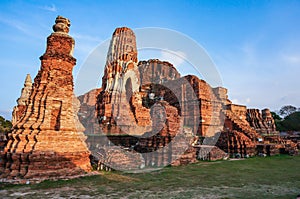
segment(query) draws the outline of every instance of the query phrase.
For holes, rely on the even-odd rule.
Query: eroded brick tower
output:
[[[24,178],[29,179],[40,178],[58,178],[75,175],[90,171],[90,162],[89,157],[90,153],[85,143],[84,129],[77,117],[77,112],[79,103],[74,94],[73,89],[73,81],[72,70],[76,63],[76,59],[72,56],[74,45],[74,39],[68,35],[70,25],[70,21],[64,17],[58,16],[53,27],[54,32],[47,39],[47,48],[45,53],[40,57],[41,61],[41,67],[35,79],[24,116],[14,125],[12,133],[9,136],[9,140],[2,155],[1,170],[1,177],[6,179],[15,178],[20,179]]]
[[[104,75],[102,79],[102,87],[103,91],[99,94],[97,109],[99,122],[104,133],[111,134],[142,134],[147,129],[150,122],[149,119],[149,111],[145,110],[146,108],[142,106],[141,101],[135,100],[142,98],[139,94],[140,80],[138,66],[136,40],[135,35],[133,31],[126,27],[122,27],[115,30],[112,36],[107,56],[107,61],[105,67]],[[140,112],[147,116],[148,120],[145,122],[137,112]]]

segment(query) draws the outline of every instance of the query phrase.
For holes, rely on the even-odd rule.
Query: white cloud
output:
[[[251,101],[250,97],[249,99],[248,97],[246,100],[246,103],[250,103]]]
[[[233,99],[231,100],[233,104],[241,104],[239,100],[237,99]]]
[[[12,115],[12,110],[0,110],[0,115],[4,117],[6,120],[10,120]]]
[[[249,66],[256,65],[258,63],[257,58],[258,60],[257,54],[257,50],[255,44],[256,43],[251,43],[247,42],[245,43],[244,43],[241,49],[243,54],[242,53],[243,58],[239,60],[243,60],[244,61],[239,64],[244,64]],[[236,59],[236,55],[234,55],[234,59]]]
[[[42,8],[42,9],[52,12],[57,12],[57,9],[55,5],[53,4],[49,5],[51,6],[47,6],[47,5],[43,7]]]
[[[298,54],[283,54],[282,57],[283,61],[287,62],[289,64],[300,64],[300,54],[296,55]]]
[[[174,66],[178,66],[185,62],[186,56],[184,52],[178,51],[161,51],[161,55],[160,60],[165,61],[167,61],[174,65]]]
[[[72,33],[72,37],[75,37],[73,38],[87,41],[99,42],[97,43],[96,44],[96,45],[100,43],[101,41],[101,39],[97,37],[88,35],[86,35],[78,33]]]
[[[247,105],[245,106],[249,105],[250,101],[251,103],[251,99],[250,98],[242,99],[235,99],[237,98],[231,100],[233,104],[243,105]]]
[[[25,24],[22,23],[22,22],[11,19],[4,18],[0,17],[0,22],[12,27],[17,29],[18,30],[19,30],[24,33],[28,34],[29,31]]]
[[[43,39],[44,41],[44,37],[42,35],[41,37],[40,28],[39,26],[34,26],[31,24],[24,23],[23,21],[17,20],[11,17],[4,17],[0,16],[0,23],[2,23],[21,32],[22,33],[34,38],[39,39]],[[13,33],[19,33],[16,31],[12,31],[12,33],[10,33],[15,35],[13,37],[11,34],[11,39],[17,38],[15,37],[17,36]]]
[[[77,58],[80,58],[81,60],[82,61],[100,44],[104,41],[100,39],[100,38],[88,35],[76,33],[72,33],[71,35],[75,40],[76,41],[75,45],[75,49],[74,53],[76,54]]]

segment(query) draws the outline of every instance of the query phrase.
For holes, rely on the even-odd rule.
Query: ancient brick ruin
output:
[[[260,112],[260,110],[256,109],[247,109],[247,118],[246,118],[252,128],[253,127],[259,134],[263,135],[267,135],[272,133],[276,131],[276,128],[273,117],[272,116],[269,109],[265,109]]]
[[[77,61],[72,55],[74,44],[73,38],[68,35],[70,23],[68,19],[58,16],[53,27],[54,32],[47,38],[47,48],[45,53],[40,58],[41,62],[41,66],[32,86],[30,77],[27,76],[21,98],[18,101],[18,111],[20,111],[20,106],[24,107],[24,113],[20,114],[16,111],[15,116],[13,130],[8,136],[8,142],[1,157],[2,159],[0,167],[1,178],[8,179],[42,179],[61,178],[74,175],[82,174],[91,170],[90,161],[89,157],[90,153],[85,142],[84,128],[80,123],[77,116],[77,110],[80,104],[73,92],[73,81],[72,70]]]
[[[242,105],[237,105],[233,104],[228,100],[225,111],[224,111],[226,118],[225,117],[224,129],[221,133],[217,145],[219,147],[229,154],[232,154],[233,156],[244,157],[263,154],[269,155],[273,155],[281,153],[297,154],[297,144],[292,142],[289,140],[285,140],[280,137],[279,132],[276,131],[274,120],[271,115],[269,109],[265,109],[261,112],[257,109],[247,109],[247,107]]]
[[[233,104],[228,98],[226,88],[219,87],[213,88],[205,81],[193,75],[181,76],[174,65],[168,62],[155,59],[139,62],[135,33],[127,27],[118,28],[114,31],[108,51],[101,88],[96,88],[77,98],[74,95],[72,70],[76,63],[76,59],[72,55],[74,44],[73,38],[68,35],[70,23],[68,19],[58,16],[53,27],[54,32],[47,38],[47,48],[45,54],[41,56],[41,67],[32,85],[30,76],[27,76],[18,103],[13,112],[13,130],[8,136],[8,142],[1,156],[0,171],[1,179],[33,179],[64,178],[84,173],[91,170],[90,161],[97,164],[98,169],[106,169],[135,170],[152,167],[159,167],[169,165],[181,165],[195,162],[199,159],[206,160],[216,160],[230,157],[246,157],[260,154],[297,153],[297,148],[295,143],[280,138],[269,110],[265,109],[261,112],[256,109],[249,109],[245,106]]]
[[[32,80],[30,74],[27,74],[25,81],[24,86],[22,89],[20,98],[18,98],[17,102],[17,106],[14,107],[12,115],[12,124],[15,125],[24,115],[29,102],[29,97],[32,91]]]
[[[283,141],[276,130],[274,122],[269,110],[265,109],[261,112],[257,109],[249,109],[245,106],[232,104],[227,95],[227,89],[221,87],[213,88],[206,82],[193,75],[189,75],[182,77],[171,63],[154,59],[138,62],[138,55],[134,32],[125,26],[124,28],[117,28],[113,34],[107,57],[104,75],[102,79],[102,87],[79,97],[81,102],[80,114],[84,114],[84,110],[96,108],[90,116],[85,117],[83,123],[86,127],[93,126],[95,127],[85,133],[89,136],[88,143],[92,148],[92,152],[112,144],[124,148],[124,152],[130,151],[142,153],[143,165],[148,166],[163,166],[168,164],[177,165],[193,162],[197,159],[221,159],[229,156],[238,157],[247,157],[264,153],[270,155],[282,152],[296,151],[296,145],[290,142]],[[102,160],[108,165],[114,165],[118,163]],[[104,151],[101,157],[114,155]],[[88,104],[84,99],[88,97],[93,103]],[[97,125],[90,122],[98,120]],[[103,141],[103,137],[108,137],[107,141]],[[275,153],[272,148],[278,149]]]
[[[177,165],[193,162],[197,159],[221,159],[230,156],[246,157],[264,153],[270,154],[266,150],[268,142],[263,140],[268,135],[271,143],[278,148],[288,148],[286,144],[280,145],[274,140],[280,139],[275,127],[274,121],[268,109],[263,110],[249,109],[245,106],[232,104],[227,95],[227,89],[221,87],[213,88],[206,82],[193,75],[181,76],[174,66],[169,62],[152,59],[145,61],[139,61],[134,32],[127,27],[117,28],[113,34],[107,56],[104,74],[102,81],[102,87],[79,97],[81,104],[80,115],[84,115],[81,120],[87,129],[86,133],[89,137],[87,141],[92,151],[102,151],[101,157],[112,157],[108,149],[112,144],[124,148],[123,152],[141,152],[144,166],[164,166],[168,164]],[[101,159],[107,165],[116,165],[117,162]],[[88,115],[87,110],[92,110]],[[270,138],[270,134],[276,138]],[[107,136],[108,140],[104,141]]]

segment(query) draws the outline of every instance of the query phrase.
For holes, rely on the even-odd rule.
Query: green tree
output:
[[[12,127],[12,123],[8,120],[7,121],[4,117],[0,116],[0,133],[6,133],[10,131]]]
[[[275,112],[271,112],[271,114],[273,118],[276,122],[277,119],[279,121],[283,119]]]
[[[300,131],[300,112],[295,112],[289,115],[280,123],[281,127],[282,128],[286,131]]]
[[[290,105],[286,105],[280,108],[282,109],[279,110],[279,114],[284,117],[284,118],[297,111],[297,108],[294,106]]]

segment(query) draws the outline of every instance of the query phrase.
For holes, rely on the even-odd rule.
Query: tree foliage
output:
[[[275,121],[276,128],[277,130],[282,132],[295,131],[300,131],[300,108],[290,105],[284,105],[286,106],[282,106],[278,113],[278,114],[274,112],[271,112],[272,116]],[[283,120],[282,118],[283,116]]]
[[[283,119],[275,112],[271,112],[271,114],[273,118],[276,122],[277,119],[279,121]]]
[[[284,117],[284,118],[297,111],[297,108],[294,106],[290,105],[286,105],[280,108],[282,109],[279,110],[279,114]]]
[[[295,131],[300,131],[300,112],[294,112],[286,117],[282,120],[276,120],[275,118],[275,122],[277,130],[282,132]]]
[[[8,120],[7,121],[4,117],[0,116],[0,133],[5,133],[10,131],[12,127],[12,123]]]
[[[280,124],[280,128],[284,131],[300,131],[300,112],[295,112],[291,114],[284,119]]]

